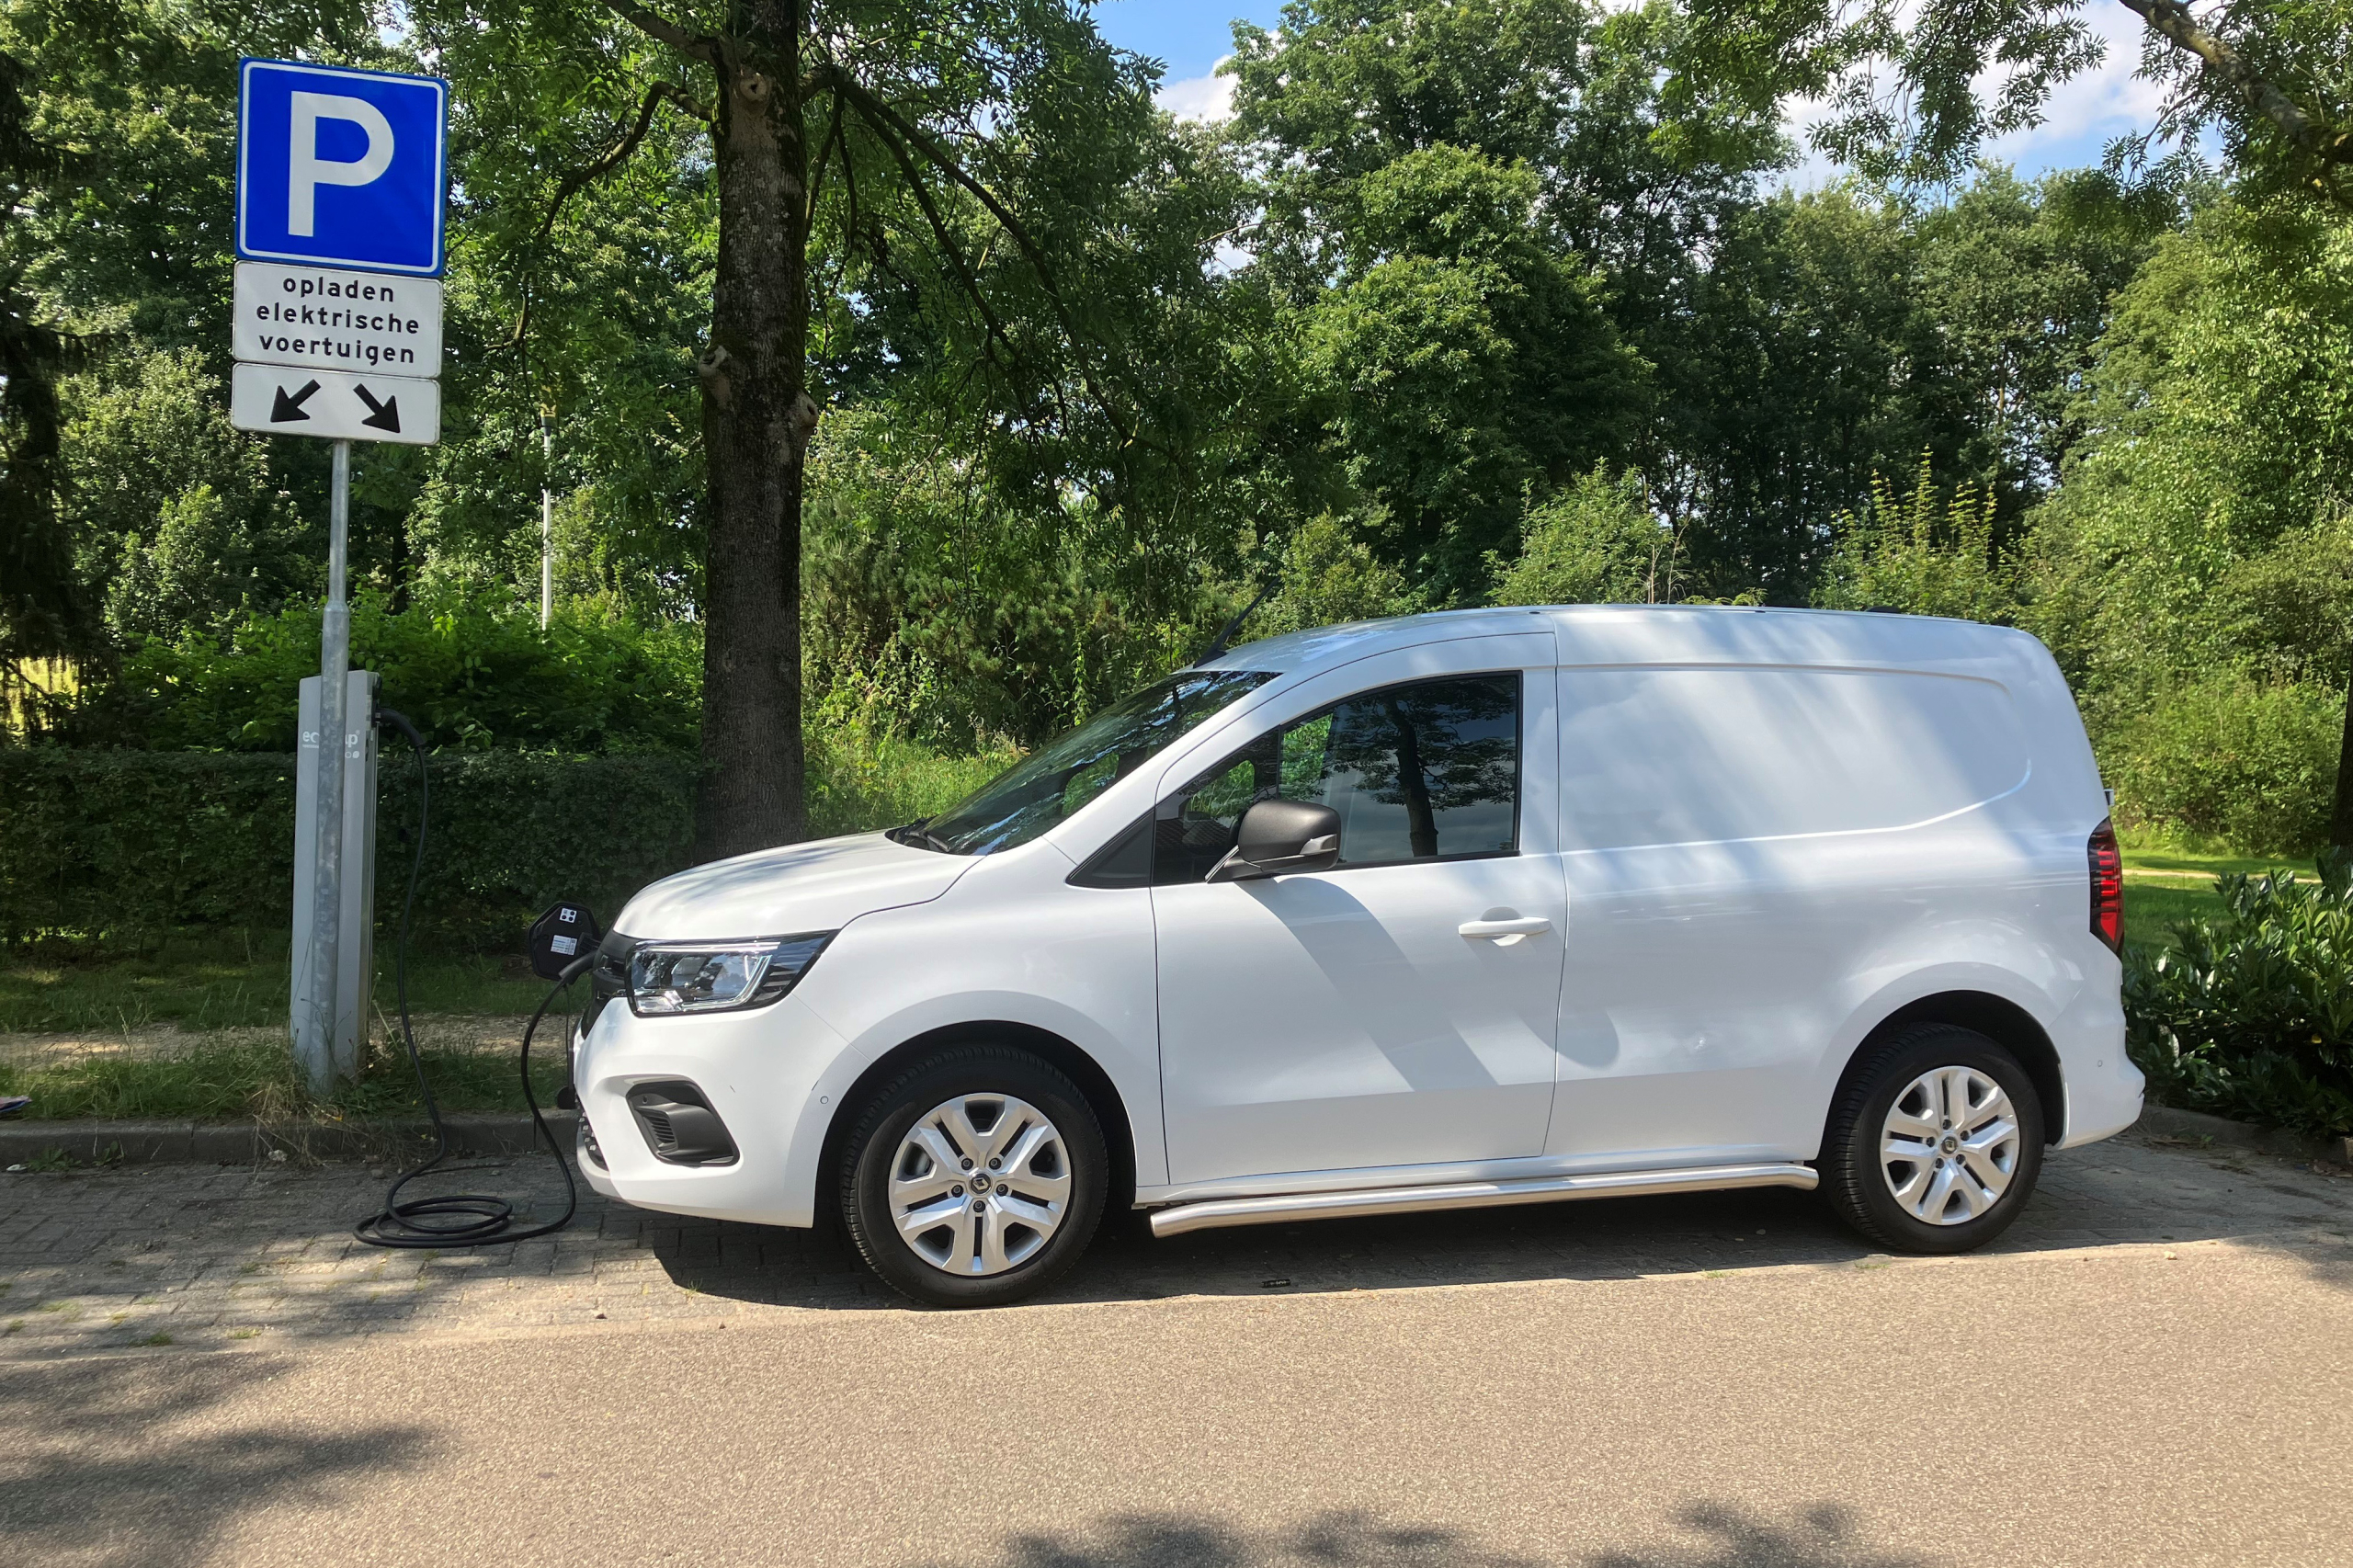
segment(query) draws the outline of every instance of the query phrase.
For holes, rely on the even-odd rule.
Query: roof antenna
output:
[[[1264,602],[1273,590],[1273,583],[1261,587],[1256,597],[1233,617],[1193,661],[1190,668],[1203,666],[1224,653],[1232,638],[1254,611]]]

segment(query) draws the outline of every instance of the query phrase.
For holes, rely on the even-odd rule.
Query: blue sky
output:
[[[2149,122],[2156,99],[2148,84],[2132,80],[2143,24],[2124,6],[2092,6],[2088,18],[2109,41],[2108,59],[2099,70],[2065,85],[2052,99],[2046,124],[1991,147],[1990,155],[2013,164],[2022,176],[2097,163],[2109,140]],[[1279,0],[1099,0],[1094,12],[1100,30],[1114,44],[1163,59],[1168,68],[1161,101],[1175,112],[1198,116],[1222,114],[1226,94],[1212,74],[1216,62],[1231,50],[1231,21],[1239,16],[1271,28],[1279,17]],[[1834,171],[1811,158],[1791,176],[1801,185],[1819,184]]]

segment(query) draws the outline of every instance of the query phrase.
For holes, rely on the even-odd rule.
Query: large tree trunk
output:
[[[702,860],[740,854],[807,836],[801,719],[800,540],[803,458],[817,415],[806,389],[807,284],[806,151],[800,98],[800,5],[788,0],[749,7],[752,31],[777,51],[777,76],[757,71],[722,43],[713,136],[720,201],[720,233],[710,343],[699,364],[709,493],[701,782],[697,803],[697,852]]]

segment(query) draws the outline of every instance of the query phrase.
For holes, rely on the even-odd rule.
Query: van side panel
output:
[[[1894,1006],[1940,990],[1985,990],[2018,1003],[2052,1032],[2072,1082],[2075,1057],[2117,1079],[2114,958],[2089,935],[2083,841],[2101,810],[2097,780],[2072,703],[2040,644],[2009,631],[1895,618],[1764,617],[1611,630],[1608,665],[1562,669],[1563,829],[1571,915],[1551,1154],[1595,1168],[1713,1159],[1808,1158],[1816,1153],[1829,1098],[1852,1051]],[[1630,664],[1628,643],[1648,642],[1672,662]]]

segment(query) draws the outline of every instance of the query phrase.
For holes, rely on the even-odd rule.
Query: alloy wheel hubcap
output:
[[[1000,1274],[1029,1260],[1047,1244],[1065,1219],[1071,1194],[1071,1172],[1065,1146],[1058,1129],[1039,1109],[1012,1096],[974,1094],[946,1100],[918,1119],[904,1137],[892,1163],[888,1201],[900,1236],[915,1254],[940,1271],[966,1278]]]
[[[1979,1217],[1998,1202],[2015,1177],[2022,1139],[2015,1110],[2002,1087],[1987,1074],[1971,1067],[1949,1066],[1924,1073],[1897,1096],[1885,1119],[1881,1140],[1881,1168],[1891,1193],[1913,1217],[1935,1225],[1957,1225]]]

